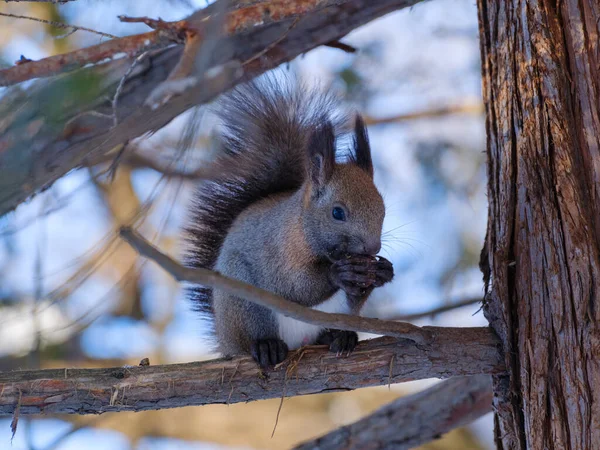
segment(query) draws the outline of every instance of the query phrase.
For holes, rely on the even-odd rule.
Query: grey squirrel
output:
[[[187,265],[208,268],[278,294],[291,301],[327,312],[358,314],[372,290],[393,279],[393,265],[384,258],[374,256],[380,251],[382,226],[385,212],[383,200],[373,182],[373,168],[367,132],[361,116],[356,116],[350,154],[345,162],[336,162],[337,131],[345,117],[334,114],[337,105],[331,96],[286,82],[280,84],[272,77],[244,84],[222,98],[217,111],[223,125],[214,179],[203,181],[192,200]],[[289,350],[308,344],[328,344],[331,351],[350,354],[358,342],[356,332],[324,329],[289,318],[247,301],[200,285],[192,289],[190,296],[196,307],[213,324],[219,350],[226,355],[249,353],[263,368],[283,362]]]

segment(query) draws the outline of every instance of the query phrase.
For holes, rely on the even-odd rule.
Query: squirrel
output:
[[[336,132],[347,118],[335,112],[337,104],[331,95],[289,83],[281,83],[269,77],[259,81],[251,81],[235,88],[218,102],[217,115],[222,120],[222,132],[218,139],[220,151],[214,162],[216,176],[203,181],[193,197],[187,238],[188,244],[187,265],[194,267],[203,267],[267,290],[299,304],[326,312],[358,314],[372,290],[392,280],[393,268],[389,261],[380,256],[382,226],[385,213],[384,202],[373,181],[374,172],[368,135],[363,119],[357,114],[354,124],[352,146],[345,162],[336,162],[336,142],[342,133]],[[220,352],[225,355],[250,354],[262,368],[275,366],[285,359],[288,351],[310,344],[326,344],[336,354],[350,354],[358,343],[358,336],[354,331],[332,330],[295,320],[238,297],[202,286],[191,288],[190,297],[198,311],[208,318]]]

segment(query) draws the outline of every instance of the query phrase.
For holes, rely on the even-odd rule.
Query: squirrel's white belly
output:
[[[279,336],[288,346],[289,350],[293,350],[305,345],[314,344],[323,327],[306,323],[298,320],[287,317],[279,313],[275,313],[278,324]],[[325,312],[346,314],[350,313],[350,309],[347,303],[346,297],[344,292],[340,290],[329,299],[319,305],[312,308],[313,309]]]

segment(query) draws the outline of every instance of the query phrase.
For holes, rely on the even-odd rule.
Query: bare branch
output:
[[[271,371],[264,373],[249,356],[173,365],[124,367],[104,369],[57,369],[0,373],[0,415],[14,414],[21,394],[20,415],[44,413],[94,414],[112,411],[140,411],[219,403],[234,403],[281,397],[285,383],[286,396],[293,396],[347,390],[387,384],[391,358],[395,361],[391,374],[391,381],[395,383],[419,379],[467,375],[503,373],[504,367],[497,349],[495,337],[486,328],[447,329],[441,328],[436,332],[439,338],[434,345],[417,345],[410,341],[386,337],[360,342],[353,354],[346,358],[338,358],[324,346],[304,347],[293,354],[283,363]],[[291,366],[293,370],[286,378],[286,373]],[[301,356],[302,364],[294,364]]]
[[[125,83],[118,102],[119,126],[113,127],[111,103],[106,98],[113,98],[115,90],[123,75],[131,66],[131,58],[123,58],[78,71],[66,77],[59,77],[51,83],[36,83],[24,92],[8,92],[0,103],[0,164],[4,176],[0,177],[0,215],[12,210],[20,203],[74,168],[92,164],[119,145],[160,128],[191,107],[205,103],[242,80],[242,78],[221,76],[197,83],[183,95],[177,96],[155,110],[143,105],[146,98],[171,72],[181,57],[181,46],[151,53],[137,65]],[[305,13],[284,40],[259,58],[244,67],[243,79],[254,77],[322,44],[340,39],[355,28],[386,13],[416,4],[419,0],[345,0],[320,2],[318,8],[305,10],[312,2],[298,2]],[[231,33],[218,39],[217,47],[224,50],[211,53],[208,68],[222,67],[252,58],[285,33],[294,18],[290,11],[297,2],[280,2],[288,9],[288,20],[276,21],[277,15],[268,15],[263,25],[251,25],[261,22],[250,20],[249,4],[234,11],[246,11],[247,15],[238,17],[240,24],[230,23]],[[137,55],[138,50],[171,43],[173,37],[161,31],[126,38],[125,46],[119,45],[120,38],[74,53],[52,57],[57,71],[65,64],[91,62],[88,56],[100,60],[118,52]],[[197,13],[196,21],[214,11],[214,3]],[[20,70],[30,71],[33,63],[23,63]],[[252,2],[255,7],[265,7],[269,2]],[[82,82],[85,82],[86,96],[81,96]],[[0,78],[7,73],[0,71]]]
[[[109,38],[117,38],[117,36],[107,33],[102,32],[92,29],[84,27],[58,22],[27,16],[18,15],[7,13],[0,13],[0,17],[1,16],[20,19],[24,19],[38,22],[51,25],[54,27],[58,28],[71,30],[73,32],[81,30]]]
[[[141,168],[147,168],[155,171],[168,177],[195,180],[200,180],[215,175],[215,171],[210,168],[201,167],[194,170],[187,170],[175,168],[165,165],[159,163],[153,159],[135,151],[132,151],[123,157],[122,163],[134,169]]]
[[[479,304],[482,305],[483,299],[479,297],[467,299],[461,301],[448,304],[442,306],[425,312],[407,315],[401,315],[393,317],[388,317],[389,320],[398,320],[410,322],[418,320],[424,318],[431,318],[437,315],[450,311],[468,306]]]
[[[97,45],[80,49],[69,53],[51,56],[37,61],[32,61],[14,66],[0,71],[0,86],[8,86],[35,78],[48,77],[79,68],[89,64],[97,63],[119,54],[133,54],[163,47],[174,42],[168,35],[153,32],[143,33],[107,41]]]
[[[173,22],[145,18],[118,17],[125,22],[143,22],[156,30],[148,33],[117,38],[109,42],[32,62],[0,71],[0,86],[7,86],[34,78],[51,76],[66,71],[74,70],[87,64],[96,63],[119,53],[137,54],[177,40],[182,41],[185,34],[189,32],[203,36],[207,25],[213,17],[208,11],[200,10],[184,20]],[[234,9],[228,11],[223,24],[223,33],[231,35],[238,35],[256,27],[262,28],[275,23],[283,23],[311,12],[317,12],[321,9],[331,6],[339,6],[344,3],[352,3],[352,1],[326,0],[309,0],[284,2],[275,0],[261,0],[244,6],[234,5]],[[405,1],[406,6],[417,1]],[[221,6],[223,0],[215,3]]]
[[[444,381],[416,394],[401,398],[385,406],[369,416],[353,424],[337,429],[330,433],[315,440],[297,446],[295,450],[306,450],[318,448],[320,450],[337,450],[342,448],[348,450],[370,448],[375,441],[378,448],[393,448],[397,450],[408,450],[438,438],[443,434],[451,430],[468,424],[474,420],[492,411],[492,391],[491,378],[488,374],[471,377],[459,377]]]
[[[440,117],[457,114],[478,115],[483,115],[484,111],[483,104],[478,102],[474,103],[470,102],[468,103],[453,105],[434,109],[426,110],[384,118],[365,117],[365,123],[368,125],[379,125],[403,122],[403,121],[431,118]]]
[[[289,317],[325,327],[392,336],[399,338],[408,339],[420,344],[431,343],[436,339],[435,335],[425,327],[420,328],[408,323],[396,322],[343,314],[332,314],[305,307],[285,299],[270,292],[231,278],[226,277],[216,272],[202,268],[186,268],[154,247],[146,240],[130,228],[122,227],[120,235],[142,255],[152,260],[179,281],[185,281],[200,284],[221,290],[265,307]]]

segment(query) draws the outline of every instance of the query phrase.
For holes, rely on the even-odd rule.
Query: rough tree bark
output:
[[[499,449],[600,449],[600,335],[599,331],[600,227],[600,80],[598,29],[600,6],[597,0],[479,0],[479,10],[484,99],[487,107],[489,225],[481,263],[485,281],[489,286],[485,313],[503,342],[509,376],[495,378],[496,438]]]
[[[25,371],[0,372],[0,416],[14,413],[17,407],[21,414],[49,413],[96,414],[111,411],[137,411],[219,403],[233,403],[280,397],[357,389],[363,387],[436,377],[441,378],[464,375],[495,374],[505,371],[497,347],[497,339],[487,328],[467,328],[463,329],[440,329],[442,334],[437,345],[419,345],[407,340],[384,337],[361,342],[349,358],[338,358],[323,346],[310,346],[298,351],[276,369],[263,374],[255,362],[249,356],[193,363],[158,366],[102,369],[57,369]]]

